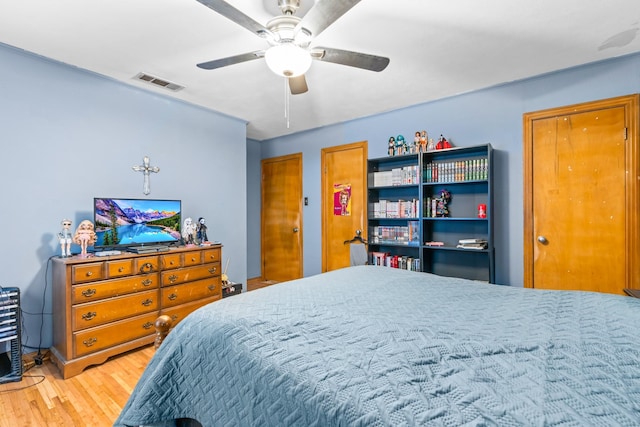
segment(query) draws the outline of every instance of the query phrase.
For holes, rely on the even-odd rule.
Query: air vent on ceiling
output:
[[[142,72],[137,74],[134,78],[161,87],[174,91],[178,91],[184,89],[184,86],[179,85],[153,76]]]

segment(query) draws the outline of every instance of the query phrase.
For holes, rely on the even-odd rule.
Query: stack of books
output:
[[[468,239],[460,239],[458,243],[457,248],[477,250],[483,250],[488,248],[488,242],[484,239],[479,239],[472,238]]]

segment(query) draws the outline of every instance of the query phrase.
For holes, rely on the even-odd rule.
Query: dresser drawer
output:
[[[91,281],[100,280],[104,279],[104,266],[103,262],[97,262],[71,266],[73,267],[71,269],[72,283],[81,283]]]
[[[193,251],[191,252],[185,252],[183,255],[183,266],[187,267],[202,264],[202,251]]]
[[[149,312],[158,310],[158,290],[152,290],[132,294],[127,296],[111,298],[107,300],[92,303],[80,304],[73,306],[71,311],[72,325],[72,330],[76,331]]]
[[[134,270],[136,274],[142,274],[155,272],[159,271],[159,256],[145,256],[147,257],[135,258],[135,265]]]
[[[182,257],[180,253],[176,253],[174,254],[168,254],[160,256],[160,264],[163,270],[174,269],[182,267]]]
[[[122,260],[114,260],[106,262],[108,278],[112,278],[126,276],[128,276],[132,274],[134,270],[134,263],[132,259],[126,259]]]
[[[221,250],[218,246],[218,248],[206,249],[203,252],[203,262],[206,263],[215,262],[219,262],[221,259]]]
[[[221,296],[221,278],[217,276],[212,278],[199,280],[175,286],[163,287],[161,291],[161,307],[172,307],[199,299]]]
[[[220,275],[220,263],[212,263],[199,266],[185,268],[175,271],[171,271],[163,272],[161,276],[161,286],[168,286],[175,285],[191,281],[218,276]]]
[[[123,343],[136,339],[155,334],[154,321],[158,317],[157,312],[151,313],[124,320],[107,325],[77,332],[73,334],[74,352],[76,357],[88,354]]]
[[[172,320],[172,327],[173,327],[193,311],[207,304],[216,301],[222,298],[218,296],[209,299],[201,300],[166,309],[161,310],[160,315],[168,315]]]
[[[158,288],[159,284],[159,272],[150,274],[135,276],[124,278],[77,285],[74,285],[72,291],[72,304],[75,304],[94,301],[106,298],[118,296],[151,289]]]

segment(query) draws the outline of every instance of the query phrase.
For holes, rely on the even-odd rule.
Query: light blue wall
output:
[[[261,159],[260,142],[248,138],[247,143],[247,278],[257,278],[261,277],[261,268],[260,264],[261,260]]]
[[[1,286],[17,286],[21,289],[24,318],[23,344],[28,345],[27,352],[39,347],[48,348],[52,343],[50,257],[60,255],[56,237],[62,218],[70,218],[76,226],[82,219],[91,219],[93,197],[142,197],[143,174],[132,171],[131,166],[140,164],[144,155],[150,156],[151,164],[160,167],[160,173],[151,175],[151,198],[182,199],[184,216],[206,217],[209,239],[223,242],[223,263],[230,259],[228,274],[232,280],[245,283],[247,259],[246,122],[147,91],[128,86],[89,72],[52,61],[0,44],[0,131],[2,148],[0,221],[4,228],[0,257],[2,267]],[[41,310],[45,313],[41,330]]]
[[[323,147],[335,146],[364,140],[368,141],[370,158],[385,156],[388,138],[400,134],[410,138],[417,130],[426,129],[435,139],[442,133],[455,145],[462,146],[491,143],[495,149],[495,168],[496,279],[498,283],[523,286],[523,234],[522,113],[640,92],[640,53],[617,59],[596,63],[436,101],[409,107],[387,113],[261,142],[262,159],[298,152],[303,152],[303,181],[304,195],[309,197],[311,203],[304,208],[304,275],[308,276],[321,272],[320,152]],[[250,183],[249,192],[256,192],[255,183]],[[411,94],[407,93],[407,105],[412,104]],[[249,259],[249,266],[255,265],[255,260]],[[303,115],[304,111],[296,111],[295,115]]]

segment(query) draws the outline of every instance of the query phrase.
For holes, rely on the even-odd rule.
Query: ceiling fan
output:
[[[389,63],[389,58],[326,47],[310,47],[311,41],[329,26],[357,4],[361,0],[317,0],[302,19],[294,15],[300,6],[300,0],[277,0],[282,14],[271,19],[264,26],[223,0],[196,0],[267,41],[270,47],[265,50],[260,50],[197,64],[199,68],[210,70],[265,57],[268,67],[277,74],[288,79],[291,94],[300,94],[308,91],[305,74],[311,65],[312,60],[324,61],[379,72],[384,70]]]

